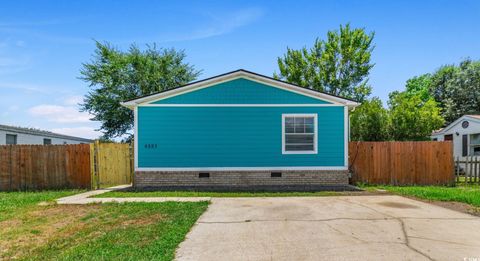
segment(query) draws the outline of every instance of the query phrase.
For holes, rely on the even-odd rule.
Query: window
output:
[[[472,156],[479,156],[480,154],[480,133],[476,133],[478,134],[471,134],[470,137],[469,143],[470,151],[469,155]]]
[[[46,145],[51,145],[52,142],[51,139],[45,138],[43,140],[43,144]]]
[[[17,135],[11,134],[6,134],[6,144],[9,145],[13,145],[17,144]]]
[[[462,134],[462,156],[467,156],[468,154],[468,135],[464,134],[463,136]]]
[[[317,153],[317,114],[282,114],[282,154],[313,154]]]

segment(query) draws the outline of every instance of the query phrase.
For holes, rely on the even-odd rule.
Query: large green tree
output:
[[[443,97],[440,96],[440,101],[444,109],[443,114],[447,122],[451,122],[466,114],[480,114],[480,61],[464,60],[466,61],[461,62],[457,69],[444,72],[444,77],[447,78],[443,92]],[[440,89],[442,85],[436,85],[435,88]]]
[[[371,54],[374,48],[373,42],[374,36],[373,32],[367,33],[364,28],[352,28],[348,24],[335,31],[328,31],[326,40],[316,39],[314,46],[310,49],[304,48],[297,50],[287,48],[287,53],[282,57],[278,57],[279,74],[275,73],[274,77],[291,83],[336,95],[354,99],[361,102],[371,93],[371,87],[368,83],[368,78],[370,70],[374,65],[371,61]]]
[[[392,92],[389,97],[390,127],[390,135],[395,140],[428,140],[433,130],[439,129],[444,124],[444,120],[440,113],[440,109],[434,99],[430,98],[424,101],[420,95],[412,95],[406,92]]]
[[[430,88],[432,83],[432,76],[429,74],[422,74],[424,75],[417,76],[407,80],[406,82],[405,89],[405,95],[409,96],[410,97],[415,96],[419,96],[422,101],[426,101],[432,97],[430,92]]]
[[[358,107],[353,111],[350,118],[351,122],[351,139],[357,141],[382,141],[390,139],[389,130],[389,115],[387,110],[383,106],[381,100],[377,97],[375,97],[370,100],[366,100]]]
[[[133,44],[126,52],[116,49],[107,43],[96,42],[96,48],[92,61],[82,64],[81,79],[88,83],[90,90],[81,105],[81,109],[93,115],[93,120],[101,122],[101,129],[106,139],[130,135],[133,125],[133,114],[131,110],[121,106],[120,102],[172,88],[189,82],[197,78],[200,72],[184,61],[186,56],[184,52],[173,49],[157,48],[155,44],[142,50]]]
[[[468,59],[463,61],[458,65],[444,65],[431,74],[426,74],[411,78],[407,81],[406,90],[407,95],[419,95],[423,101],[433,98],[437,103],[442,115],[445,119],[447,124],[452,122],[463,115],[468,114],[476,114],[480,113],[480,61],[473,61]]]
[[[455,94],[449,89],[448,83],[457,75],[458,67],[454,65],[444,65],[437,70],[431,75],[431,79],[429,87],[429,92],[432,97],[436,100],[439,106],[442,110],[442,115],[447,117],[446,121],[448,122],[452,121],[448,115],[445,115],[445,106],[448,98]]]

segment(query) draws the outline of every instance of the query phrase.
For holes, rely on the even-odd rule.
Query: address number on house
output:
[[[146,149],[156,149],[157,148],[157,144],[145,144],[144,147]]]

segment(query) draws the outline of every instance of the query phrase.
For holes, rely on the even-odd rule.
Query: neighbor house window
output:
[[[469,147],[470,151],[469,155],[474,156],[479,156],[480,154],[480,133],[476,133],[478,134],[471,134],[470,137]]]
[[[17,135],[11,134],[6,134],[6,144],[9,145],[13,145],[17,144]]]
[[[317,114],[283,114],[282,117],[282,154],[310,154],[317,153]]]
[[[52,143],[51,139],[45,138],[43,140],[43,144],[46,145],[51,145]]]

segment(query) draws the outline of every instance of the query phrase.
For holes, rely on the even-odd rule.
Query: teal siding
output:
[[[138,167],[277,167],[316,166],[344,166],[344,107],[339,107],[138,107]],[[318,113],[318,154],[282,154],[282,113]],[[151,148],[147,148],[149,144],[156,144]],[[260,103],[257,101],[248,103]]]
[[[330,102],[325,101],[288,91],[242,78],[237,79],[222,83],[206,88],[165,99],[154,102],[152,104],[329,104]]]

